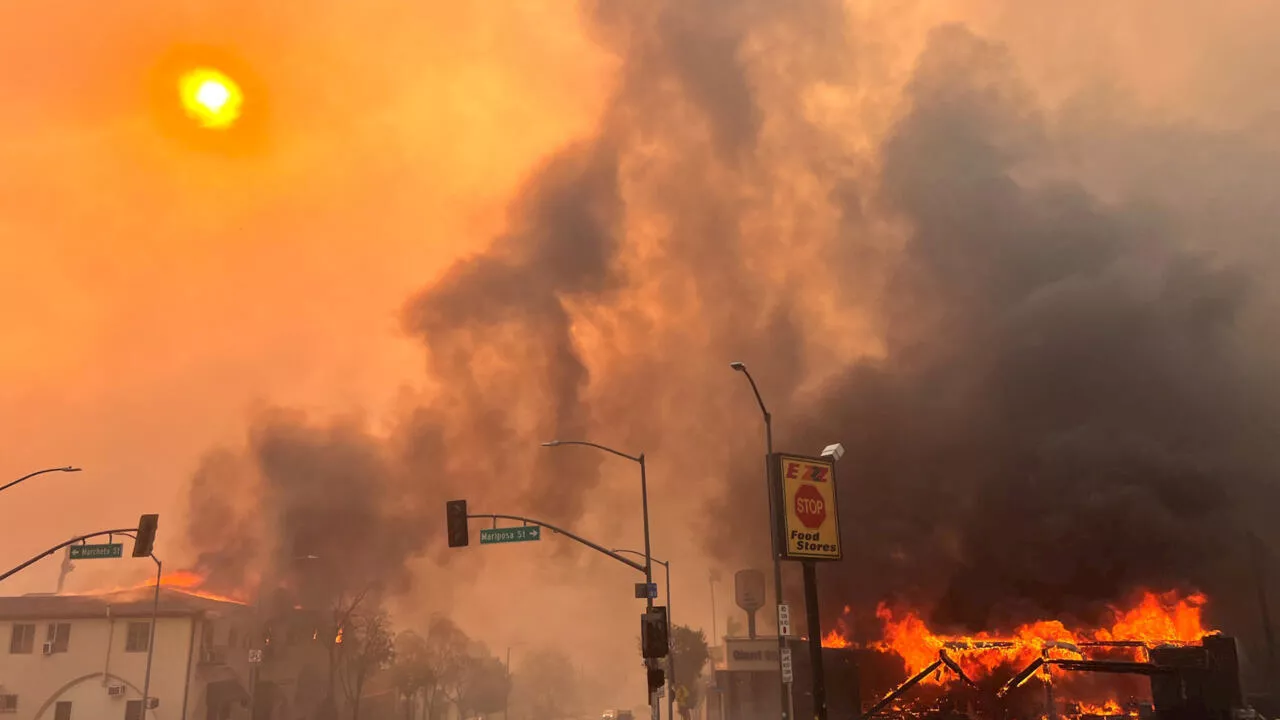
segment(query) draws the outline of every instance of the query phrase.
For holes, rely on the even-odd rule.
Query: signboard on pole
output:
[[[70,545],[69,550],[69,559],[74,560],[123,558],[123,546],[120,542],[110,544],[86,544]]]
[[[793,671],[791,650],[788,646],[781,650],[781,670],[783,682],[788,683],[793,682]]]
[[[635,597],[638,599],[653,599],[657,597],[658,587],[656,583],[635,583]]]
[[[787,560],[812,560],[839,561],[842,557],[842,552],[833,461],[825,458],[815,458],[779,453],[775,453],[771,459],[770,467],[775,495],[779,500],[775,505],[779,514],[776,524],[780,534],[779,545],[781,558]]]
[[[778,607],[778,626],[780,635],[786,637],[791,635],[791,630],[789,612],[789,606],[781,603]]]
[[[539,541],[541,527],[534,525],[504,528],[481,529],[480,534],[480,544],[492,544],[533,541]]]
[[[251,664],[260,664],[263,659],[263,653],[261,649],[250,649],[248,655],[248,662]]]

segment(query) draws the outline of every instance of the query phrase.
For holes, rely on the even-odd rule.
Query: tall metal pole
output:
[[[70,466],[49,468],[36,471],[23,476],[0,487],[0,491],[6,490],[34,477],[47,473],[58,472],[80,472],[81,468]]]
[[[672,618],[671,597],[670,560],[662,563],[665,569],[666,597],[669,648],[668,653],[668,720],[675,720],[674,709],[676,684],[675,683],[675,657],[674,624]]]
[[[504,698],[504,707],[503,716],[504,720],[509,720],[509,703],[511,691],[512,678],[511,671],[511,647],[508,645],[506,653],[506,682]]]
[[[572,441],[555,440],[542,443],[543,447],[555,447],[563,445],[578,445],[592,447],[638,463],[640,467],[644,540],[644,568],[646,588],[646,610],[652,609],[654,599],[648,591],[652,586],[652,567],[649,513],[647,494],[647,480],[645,456],[643,452],[633,456],[603,445],[586,441]],[[660,720],[660,706],[656,701],[655,693],[650,693],[649,701],[653,720]],[[646,668],[651,666],[646,660]]]
[[[159,599],[160,595],[162,562],[152,553],[151,557],[156,564],[157,570],[153,602],[153,611],[152,615],[145,672],[141,715],[145,717],[148,710],[149,692],[152,663],[154,651]]]
[[[774,494],[771,478],[771,460],[773,452],[772,417],[765,404],[754,380],[744,363],[734,362],[730,367],[746,376],[756,398],[764,419],[766,434],[765,474],[769,513],[769,531],[773,556],[774,584],[776,603],[779,609],[784,603],[782,576],[782,567],[776,526],[777,514],[775,510]],[[782,720],[789,720],[791,703],[790,684],[786,682],[782,673],[782,657],[786,654],[787,646],[785,635],[778,631],[778,644],[781,715]],[[775,612],[775,621],[780,613]]]
[[[825,688],[825,672],[822,651],[822,641],[817,588],[816,563],[812,561],[802,561],[804,580],[808,638],[808,644],[810,659],[813,710],[816,720],[827,720],[827,706]]]
[[[717,643],[722,642],[719,633],[716,611],[715,593],[714,589],[715,585],[715,577],[713,573],[709,573],[709,580],[713,637],[712,638],[713,647]]]

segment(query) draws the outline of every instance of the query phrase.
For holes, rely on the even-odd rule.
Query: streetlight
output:
[[[50,468],[35,471],[8,483],[0,487],[0,492],[8,489],[36,476],[48,473],[57,472],[80,472],[81,468],[70,466]]]
[[[782,568],[775,525],[776,519],[772,486],[770,480],[770,464],[773,453],[772,417],[763,400],[754,379],[743,362],[733,362],[729,365],[734,371],[742,373],[747,379],[759,406],[765,423],[767,452],[766,457],[766,492],[769,510],[769,524],[774,573],[775,595],[777,606],[782,607],[783,600]],[[782,677],[782,658],[786,653],[786,640],[779,629],[778,635],[780,694],[782,720],[788,720],[790,704],[789,684]]]
[[[588,447],[603,451],[637,463],[640,468],[644,540],[644,566],[646,589],[645,593],[647,610],[653,608],[653,598],[649,590],[652,586],[652,564],[650,534],[649,511],[647,497],[647,483],[645,457],[643,452],[634,456],[594,442],[571,440],[553,440],[542,443],[542,447],[554,447],[574,445]],[[659,708],[655,703],[652,707],[655,717],[659,712]]]
[[[675,720],[674,713],[674,704],[675,688],[674,675],[675,671],[673,622],[671,618],[671,606],[670,591],[671,587],[670,572],[670,562],[651,557],[652,562],[658,563],[664,567],[665,573],[668,635],[668,719]],[[633,550],[616,549],[612,552],[642,556],[639,552]]]
[[[653,606],[653,600],[648,591],[648,587],[652,585],[649,512],[647,498],[647,483],[645,457],[643,453],[633,456],[596,443],[585,441],[571,441],[554,440],[542,443],[543,447],[554,447],[574,445],[594,448],[637,463],[640,468],[644,539],[644,547],[646,590],[646,600],[648,609]]]

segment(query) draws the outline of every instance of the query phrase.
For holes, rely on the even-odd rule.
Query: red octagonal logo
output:
[[[827,512],[824,499],[821,493],[811,485],[800,485],[794,496],[794,512],[796,516],[805,527],[812,530],[820,527],[827,517]]]

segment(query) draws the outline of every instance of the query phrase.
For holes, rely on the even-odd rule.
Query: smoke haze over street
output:
[[[87,472],[29,484],[0,503],[10,565],[76,533],[159,511],[165,562],[204,572],[215,591],[288,576],[308,554],[335,583],[383,582],[410,620],[446,611],[495,648],[517,640],[587,648],[579,659],[632,677],[636,573],[558,540],[446,552],[442,503],[465,496],[473,511],[525,514],[570,527],[611,547],[641,545],[635,465],[581,448],[540,448],[545,439],[586,439],[648,456],[655,556],[673,558],[675,622],[709,626],[707,571],[767,564],[760,415],[732,360],[748,362],[774,415],[778,449],[809,454],[840,441],[845,563],[822,568],[824,608],[870,611],[887,598],[929,609],[936,623],[976,629],[1064,613],[1086,616],[1142,587],[1203,589],[1225,625],[1250,611],[1236,563],[1247,528],[1266,533],[1277,498],[1275,340],[1280,114],[1279,8],[1262,3],[953,2],[661,0],[657,2],[315,3],[304,13],[214,0],[174,6],[137,1],[74,8],[20,1],[0,8],[0,238],[5,254],[2,421],[10,476],[53,464],[80,464]],[[245,123],[216,142],[176,121],[162,78],[186,62],[221,62],[245,85]],[[12,581],[12,592],[51,590],[58,569],[53,561]],[[111,585],[124,568],[79,564],[70,585]]]

